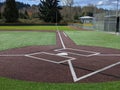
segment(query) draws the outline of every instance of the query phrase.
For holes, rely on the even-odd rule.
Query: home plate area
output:
[[[18,55],[19,54],[13,55],[0,55],[0,58],[5,59],[6,57],[10,57],[13,59],[6,59],[6,62],[3,63],[3,65],[5,64],[6,66],[9,65],[9,67],[6,67],[3,72],[8,72],[6,73],[1,73],[0,71],[0,75],[8,77],[22,80],[33,81],[43,82],[62,83],[89,82],[99,82],[112,81],[116,81],[120,80],[120,55],[118,54],[102,54],[99,52],[83,50],[79,49],[69,48],[61,48],[63,49],[58,49],[32,53],[28,54],[24,54]],[[17,61],[16,59],[17,56]]]

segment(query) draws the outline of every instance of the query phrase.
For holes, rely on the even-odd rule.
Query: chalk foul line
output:
[[[25,56],[27,54],[1,54],[0,57],[16,57],[21,56]]]
[[[61,42],[63,49],[65,49],[66,48],[61,35],[59,31],[57,31]]]
[[[78,78],[77,77],[76,73],[75,72],[74,68],[71,61],[68,61],[69,67],[73,78],[74,82],[76,82],[89,77],[99,73],[101,72],[109,69],[120,64],[120,62],[115,63],[102,68],[88,74],[82,76]]]
[[[66,38],[67,36],[65,32],[64,31],[63,33]]]

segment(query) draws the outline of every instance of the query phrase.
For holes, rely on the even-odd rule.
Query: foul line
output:
[[[68,61],[68,64],[73,78],[74,82],[78,81],[77,80],[77,76],[74,69],[71,61]]]
[[[57,30],[61,43],[64,50],[66,48],[62,38],[60,32],[58,31]]]
[[[3,54],[1,55],[0,56],[1,57],[11,57],[14,56],[12,57],[17,56],[15,57],[20,56],[25,56],[25,54]]]
[[[64,31],[63,33],[65,36],[66,38],[67,36],[65,32]]]
[[[120,56],[120,54],[100,54],[97,56],[111,56],[109,57],[114,56]]]
[[[88,74],[82,76],[78,78],[77,77],[75,71],[71,62],[72,61],[68,61],[69,67],[73,78],[74,82],[76,82],[89,77],[99,73],[106,70],[111,68],[120,64],[120,62],[115,63],[100,69]]]

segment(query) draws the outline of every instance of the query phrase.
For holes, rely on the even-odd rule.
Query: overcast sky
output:
[[[117,0],[74,0],[74,4],[76,5],[83,6],[90,4],[97,5],[101,6],[99,5],[106,5],[104,6],[109,5],[113,5],[114,3],[114,6],[117,2]],[[39,4],[40,0],[15,0],[18,1],[23,2],[27,4],[27,3],[31,5],[34,4]],[[4,1],[5,0],[0,0],[0,1]],[[66,1],[64,0],[59,0],[62,1]],[[119,4],[120,4],[120,3],[119,2]],[[119,1],[120,1],[120,0],[119,0]]]

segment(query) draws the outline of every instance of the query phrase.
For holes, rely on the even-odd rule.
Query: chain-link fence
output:
[[[119,8],[120,10],[119,6],[120,4],[119,0],[113,0],[115,1],[112,0],[111,2],[107,3],[102,3],[99,5],[98,6],[96,5],[97,8],[104,8],[105,10],[101,12],[97,12],[95,9],[94,16],[94,28],[97,30],[102,31],[115,32],[119,32],[120,30],[120,22],[119,24],[120,19],[119,16],[120,18],[119,10],[120,12]]]

